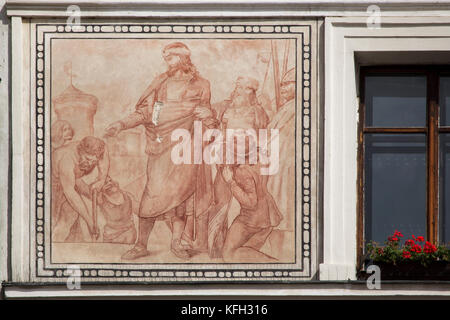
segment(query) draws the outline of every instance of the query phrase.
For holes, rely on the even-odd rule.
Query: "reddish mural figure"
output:
[[[284,76],[281,82],[281,107],[275,115],[268,125],[269,129],[279,129],[280,148],[283,152],[284,156],[280,157],[279,168],[279,172],[275,175],[268,177],[267,188],[275,200],[280,211],[284,219],[277,228],[278,230],[272,233],[269,241],[276,246],[283,246],[287,248],[294,248],[295,202],[295,130],[296,122],[295,111],[295,92],[296,88],[295,73],[295,69],[290,69]],[[289,249],[282,252],[289,253]]]
[[[133,222],[132,203],[130,195],[126,192],[120,189],[118,184],[108,176],[99,196],[98,204],[102,211],[106,221],[103,231],[103,242],[114,243],[134,244],[136,240],[136,230]]]
[[[52,134],[51,139],[51,143],[52,151],[56,150],[57,148],[61,147],[73,139],[74,134],[74,130],[69,122],[64,120],[58,120],[52,125],[51,130]]]
[[[95,226],[91,206],[86,203],[82,196],[88,198],[92,198],[93,189],[100,190],[103,186],[107,176],[109,168],[109,156],[104,142],[96,137],[88,136],[79,141],[72,142],[56,149],[53,153],[52,164],[52,201],[56,204],[52,207],[59,208],[59,211],[53,211],[52,221],[53,241],[58,242],[78,242],[91,241],[98,238],[98,230]],[[92,172],[96,167],[98,170],[98,175],[96,180],[88,186],[81,178]]]
[[[222,172],[223,179],[229,184],[232,194],[239,203],[241,208],[239,214],[233,221],[227,233],[223,248],[223,258],[225,262],[264,262],[268,263],[277,261],[278,260],[258,250],[264,243],[271,230],[280,223],[281,215],[273,199],[266,188],[266,182],[263,176],[260,175],[260,170],[259,165],[234,165],[225,167]]]
[[[57,120],[51,127],[52,136],[51,137],[51,141],[52,157],[54,157],[55,150],[61,147],[73,139],[74,131],[70,123],[64,120]],[[52,217],[53,221],[58,221],[61,207],[66,200],[63,192],[60,192],[60,184],[52,184],[52,198],[51,207]]]
[[[274,226],[279,224],[281,217],[276,205],[266,188],[267,178],[260,175],[260,164],[249,164],[250,153],[258,150],[250,148],[250,141],[246,140],[244,154],[245,164],[219,165],[215,181],[216,209],[210,216],[209,233],[210,253],[211,257],[220,256],[227,262],[273,262],[275,259],[259,251]],[[218,113],[220,117],[224,134],[228,134],[226,129],[233,129],[236,140],[230,146],[227,142],[227,153],[231,152],[239,158],[237,143],[241,134],[244,139],[251,139],[246,135],[245,130],[250,129],[256,133],[260,129],[266,128],[268,121],[267,115],[257,100],[256,93],[258,86],[258,81],[249,77],[239,77],[229,100],[218,106]],[[229,205],[232,196],[240,203],[240,213],[234,220],[227,231]]]
[[[187,164],[174,164],[171,159],[171,151],[176,142],[171,142],[171,132],[176,129],[185,129],[193,132],[193,124],[195,120],[201,120],[204,128],[213,127],[217,125],[210,103],[210,85],[208,80],[202,78],[191,61],[189,48],[184,43],[177,42],[167,45],[163,50],[163,56],[168,68],[166,72],[156,77],[142,95],[136,106],[136,111],[125,118],[110,125],[106,130],[106,136],[115,136],[121,131],[141,125],[145,127],[146,138],[147,142],[146,151],[148,156],[147,173],[147,180],[140,204],[138,240],[134,247],[123,255],[122,259],[131,260],[151,254],[147,249],[149,236],[157,218],[167,217],[171,219],[172,232],[171,249],[174,254],[180,258],[187,259],[191,256],[190,252],[197,236],[205,238],[207,218],[206,213],[212,202],[212,179],[210,166],[202,164],[195,165]],[[184,233],[184,238],[192,240],[191,245],[183,245],[181,240]],[[200,248],[205,249],[207,244],[206,240],[199,244]]]

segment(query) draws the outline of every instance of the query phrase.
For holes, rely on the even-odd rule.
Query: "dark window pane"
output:
[[[440,89],[439,93],[440,97],[439,96],[440,103],[439,101],[440,107],[440,124],[443,126],[449,126],[450,124],[450,77],[448,76],[446,77],[440,77]]]
[[[366,126],[373,127],[424,127],[426,124],[426,76],[367,76],[365,80],[365,109]]]
[[[450,242],[450,134],[440,134],[440,170],[439,174],[440,178],[440,200],[439,204],[440,210],[439,223],[440,227],[439,234],[440,241],[444,243]]]
[[[395,229],[402,231],[405,237],[412,234],[426,236],[426,176],[427,172],[426,163],[426,136],[419,134],[403,134],[399,135],[381,134],[365,134],[365,192],[364,196],[365,208],[365,240],[373,240],[382,244]]]

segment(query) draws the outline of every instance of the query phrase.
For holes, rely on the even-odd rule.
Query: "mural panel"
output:
[[[307,280],[314,277],[316,262],[316,99],[315,22],[290,24],[261,23],[225,24],[88,24],[72,27],[61,24],[33,24],[32,55],[32,143],[36,151],[32,168],[34,180],[34,203],[32,213],[32,275],[38,281],[64,281],[75,267],[89,281],[147,281],[151,282],[192,281],[284,281]]]

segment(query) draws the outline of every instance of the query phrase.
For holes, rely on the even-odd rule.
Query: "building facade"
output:
[[[449,245],[450,211],[446,206],[447,186],[447,107],[450,103],[450,1],[352,1],[201,1],[161,2],[9,0],[2,11],[1,93],[2,107],[1,129],[0,276],[4,298],[43,296],[232,296],[398,296],[449,296],[448,256],[433,247]],[[400,246],[409,237],[421,250],[403,250],[402,262],[434,253],[443,270],[385,277],[388,269],[381,269],[381,289],[375,286],[379,269],[367,282],[372,256],[368,256],[367,243],[387,241]]]

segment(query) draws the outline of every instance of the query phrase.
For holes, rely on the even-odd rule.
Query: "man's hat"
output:
[[[295,68],[293,68],[288,71],[287,71],[283,77],[281,82],[283,83],[290,82],[295,82]]]
[[[166,57],[170,55],[189,56],[190,56],[190,51],[188,47],[184,44],[180,42],[174,42],[164,47],[163,52],[162,51],[164,57]]]

